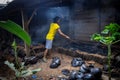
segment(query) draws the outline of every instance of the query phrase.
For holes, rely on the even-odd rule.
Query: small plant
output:
[[[103,44],[107,46],[108,50],[108,54],[107,58],[108,56],[108,60],[109,74],[109,80],[111,80],[111,68],[110,70],[111,64],[111,48],[112,44],[114,44],[120,41],[120,37],[119,39],[120,35],[120,31],[119,33],[120,27],[118,24],[114,23],[110,23],[109,25],[105,26],[104,30],[100,32],[102,33],[100,34],[98,34],[96,33],[92,35],[91,39],[102,43]]]

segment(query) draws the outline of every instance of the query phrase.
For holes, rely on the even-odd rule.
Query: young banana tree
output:
[[[119,39],[120,35],[120,31],[119,33],[120,27],[118,24],[114,23],[110,23],[109,25],[105,26],[104,30],[100,32],[102,33],[100,34],[96,34],[98,33],[93,34],[91,38],[93,40],[98,41],[107,46],[108,48],[108,57],[107,55],[108,59],[109,73],[109,80],[111,80],[111,68],[110,70],[111,64],[111,48],[112,44],[114,44],[120,41],[120,37]]]
[[[6,21],[0,21],[0,27],[11,33],[15,35],[21,39],[22,39],[29,47],[31,43],[31,39],[27,32],[23,30],[21,26],[10,20]],[[17,69],[14,65],[14,63],[11,63],[7,61],[5,61],[5,64],[9,66],[14,72],[15,70],[15,76],[16,74],[15,80],[19,78],[20,77],[25,77],[37,72],[41,70],[40,68],[33,70],[31,70],[25,69],[24,62],[20,63],[18,61],[17,48],[15,40],[12,45],[13,48],[15,53],[15,59],[17,67]]]

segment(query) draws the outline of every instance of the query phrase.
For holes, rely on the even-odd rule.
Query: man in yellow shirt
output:
[[[68,39],[70,39],[70,37],[64,34],[61,30],[59,25],[60,19],[61,18],[57,16],[53,19],[53,23],[50,24],[50,28],[49,31],[46,36],[46,43],[45,48],[46,48],[44,52],[44,54],[43,61],[46,62],[47,61],[46,57],[49,49],[50,50],[52,48],[52,44],[55,36],[56,35],[56,31],[57,32],[62,36]]]

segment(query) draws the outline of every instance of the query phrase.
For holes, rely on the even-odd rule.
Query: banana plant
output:
[[[14,22],[10,20],[6,20],[8,21],[0,21],[0,27],[9,32],[15,35],[21,39],[28,45],[30,46],[31,42],[31,39],[28,33],[22,29],[22,27]]]
[[[21,77],[25,77],[35,73],[41,70],[40,68],[32,70],[26,69],[25,70],[24,62],[19,63],[18,60],[17,48],[16,43],[14,40],[12,46],[13,47],[15,55],[15,62],[17,66],[17,68],[14,63],[11,63],[8,61],[3,62],[10,67],[15,73],[15,80]],[[0,21],[0,27],[11,33],[15,35],[21,39],[22,39],[29,47],[31,43],[31,39],[27,32],[23,30],[21,26],[10,20],[6,21]]]
[[[119,25],[115,23],[111,23],[103,28],[105,29],[101,31],[101,34],[95,33],[92,35],[91,40],[94,40],[100,42],[105,45],[107,46],[108,50],[108,56],[107,54],[108,61],[109,75],[109,80],[111,80],[111,68],[110,70],[111,64],[111,54],[112,56],[111,52],[111,48],[112,44],[114,44],[120,41],[120,34],[119,29],[120,31],[120,25]]]

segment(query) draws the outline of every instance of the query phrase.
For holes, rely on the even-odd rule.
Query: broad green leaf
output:
[[[106,45],[112,44],[112,43],[115,39],[115,37],[104,37],[99,41],[102,43]]]
[[[105,29],[100,33],[104,34],[108,34],[109,32],[109,30],[107,29]]]
[[[0,27],[15,35],[22,39],[27,45],[30,45],[31,43],[31,39],[27,32],[22,29],[21,26],[10,20],[6,21],[0,21]]]
[[[117,38],[120,39],[120,33],[118,32],[116,32],[111,35]]]
[[[118,31],[120,28],[120,26],[118,24],[114,23],[110,23],[109,25],[105,26],[105,29],[109,30],[110,33],[114,33]]]
[[[97,41],[99,41],[101,39],[101,35],[96,33],[92,35],[91,39]]]

